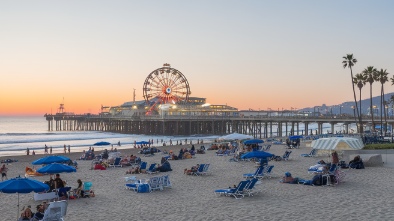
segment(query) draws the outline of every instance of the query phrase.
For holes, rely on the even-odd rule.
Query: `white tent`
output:
[[[224,135],[226,136],[219,137],[219,140],[239,140],[248,139],[252,139],[255,137],[248,135],[236,133],[231,133],[233,134]]]
[[[329,138],[322,138],[312,141],[311,145],[313,149],[328,150],[344,150],[361,149],[365,146],[364,145],[361,139],[361,138],[341,137],[331,137]]]

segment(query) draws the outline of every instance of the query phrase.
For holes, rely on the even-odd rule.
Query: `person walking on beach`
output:
[[[48,149],[50,149],[50,154],[52,154],[52,146]]]
[[[66,154],[67,149],[65,143],[64,146],[64,154]]]
[[[33,157],[35,155],[35,151],[33,149],[32,153]]]
[[[26,151],[27,155],[31,154],[30,153],[30,151],[28,147]]]
[[[69,144],[68,146],[68,153],[70,154],[71,149]]]
[[[48,148],[46,144],[45,143],[44,152],[46,155],[48,152]]]
[[[8,180],[7,173],[8,169],[4,163],[0,169],[2,176],[2,181],[4,180],[4,176],[6,180]]]

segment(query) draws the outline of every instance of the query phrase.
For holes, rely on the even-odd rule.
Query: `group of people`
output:
[[[30,205],[29,205],[25,208],[22,209],[23,212],[22,212],[20,217],[19,220],[23,220],[38,221],[43,219],[44,217],[45,210],[48,208],[49,204],[45,201],[41,203],[43,204],[38,204],[36,207],[36,211],[34,214],[33,212]]]
[[[89,147],[89,148],[87,151],[83,150],[82,156],[78,159],[83,160],[93,160],[95,158],[94,147]]]
[[[350,160],[348,165],[341,165],[345,163],[342,160],[340,164],[338,153],[334,150],[331,154],[331,163],[327,163],[323,160],[318,161],[316,165],[310,167],[308,171],[313,171],[319,168],[319,173],[315,173],[312,179],[308,180],[297,178],[293,178],[290,172],[286,172],[284,177],[279,181],[282,183],[292,183],[299,184],[297,183],[308,185],[324,185],[329,184],[333,182],[336,182],[338,178],[336,176],[332,171],[335,171],[339,167],[360,169],[364,169],[363,161],[359,155],[355,156],[353,160]],[[327,174],[329,176],[323,176]]]
[[[165,172],[172,171],[171,165],[170,164],[165,157],[162,157],[161,162],[161,164],[157,164],[155,168],[153,168],[153,171],[158,172]],[[142,169],[140,164],[134,164],[131,169],[126,170],[126,174],[135,174],[146,173],[146,169]]]
[[[194,154],[195,156],[195,152],[196,153],[194,145],[193,144],[190,150],[189,150],[186,148],[181,148],[178,155],[177,155],[171,150],[170,149],[169,156],[170,156],[169,159],[173,160],[190,159],[191,159]]]
[[[44,150],[44,154],[52,154],[53,150],[52,146],[48,147],[45,143]],[[72,153],[71,152],[71,147],[70,145],[66,146],[64,143],[64,154],[66,154],[68,150],[68,154]],[[26,148],[26,154],[29,155],[30,155],[30,149],[28,148]],[[35,150],[32,150],[32,155],[35,155],[36,154]]]

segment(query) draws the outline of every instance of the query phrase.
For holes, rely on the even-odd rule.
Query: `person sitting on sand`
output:
[[[60,178],[60,174],[56,174],[56,178],[54,180],[55,185],[55,189],[63,188],[64,187],[64,183],[62,179]]]
[[[294,179],[291,174],[290,172],[286,172],[285,175],[280,182],[283,183],[290,183],[294,181]]]
[[[31,210],[31,206],[29,204],[28,206],[21,214],[21,218],[18,220],[30,220],[33,216],[33,214]]]
[[[126,157],[124,158],[120,161],[120,164],[123,166],[130,166],[131,164],[129,160],[130,159]]]
[[[364,169],[364,165],[362,160],[360,156],[358,155],[354,157],[354,159],[349,162],[349,166],[350,168],[359,169]]]
[[[137,167],[134,167],[126,171],[126,174],[140,174],[141,172],[141,170],[139,166],[135,166]]]
[[[78,186],[74,191],[76,196],[83,197],[84,193],[83,188],[83,184],[81,180],[82,179],[79,179],[77,180]]]
[[[37,208],[37,212],[36,212],[31,220],[42,220],[44,217],[44,209],[42,205],[37,205],[36,210]]]
[[[196,173],[200,165],[198,163],[196,166],[192,166],[190,170],[186,169],[188,168],[184,169],[184,174],[189,175],[191,175],[195,173],[195,171]]]

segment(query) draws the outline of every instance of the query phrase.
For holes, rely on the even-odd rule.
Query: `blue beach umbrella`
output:
[[[27,178],[23,178],[19,177],[13,178],[12,179],[1,182],[0,183],[0,192],[11,194],[12,193],[16,193],[18,194],[17,215],[17,220],[19,216],[19,193],[20,193],[41,192],[49,190],[49,186],[46,184],[42,182],[32,179]]]
[[[250,140],[245,140],[243,143],[246,145],[255,144],[264,143],[264,141],[260,139],[254,139]]]
[[[70,161],[70,158],[63,156],[46,156],[48,157],[44,157],[32,162],[33,165],[50,164],[55,163],[59,163],[66,162]]]
[[[112,144],[111,143],[103,141],[99,141],[101,142],[97,142],[92,145],[96,146],[104,146]]]
[[[263,159],[270,158],[276,155],[267,152],[261,151],[252,151],[250,152],[249,152],[241,156],[242,159],[251,158],[255,158],[260,159],[260,165],[263,166]]]
[[[289,139],[292,140],[301,139],[304,137],[300,135],[293,135],[295,136],[290,136]]]
[[[267,152],[261,151],[252,151],[250,152],[249,152],[241,156],[242,159],[251,158],[261,158],[259,159],[272,157],[275,155]]]
[[[55,163],[51,164],[49,164],[37,170],[38,173],[45,174],[49,174],[64,173],[76,172],[76,169],[73,167],[67,165]]]

